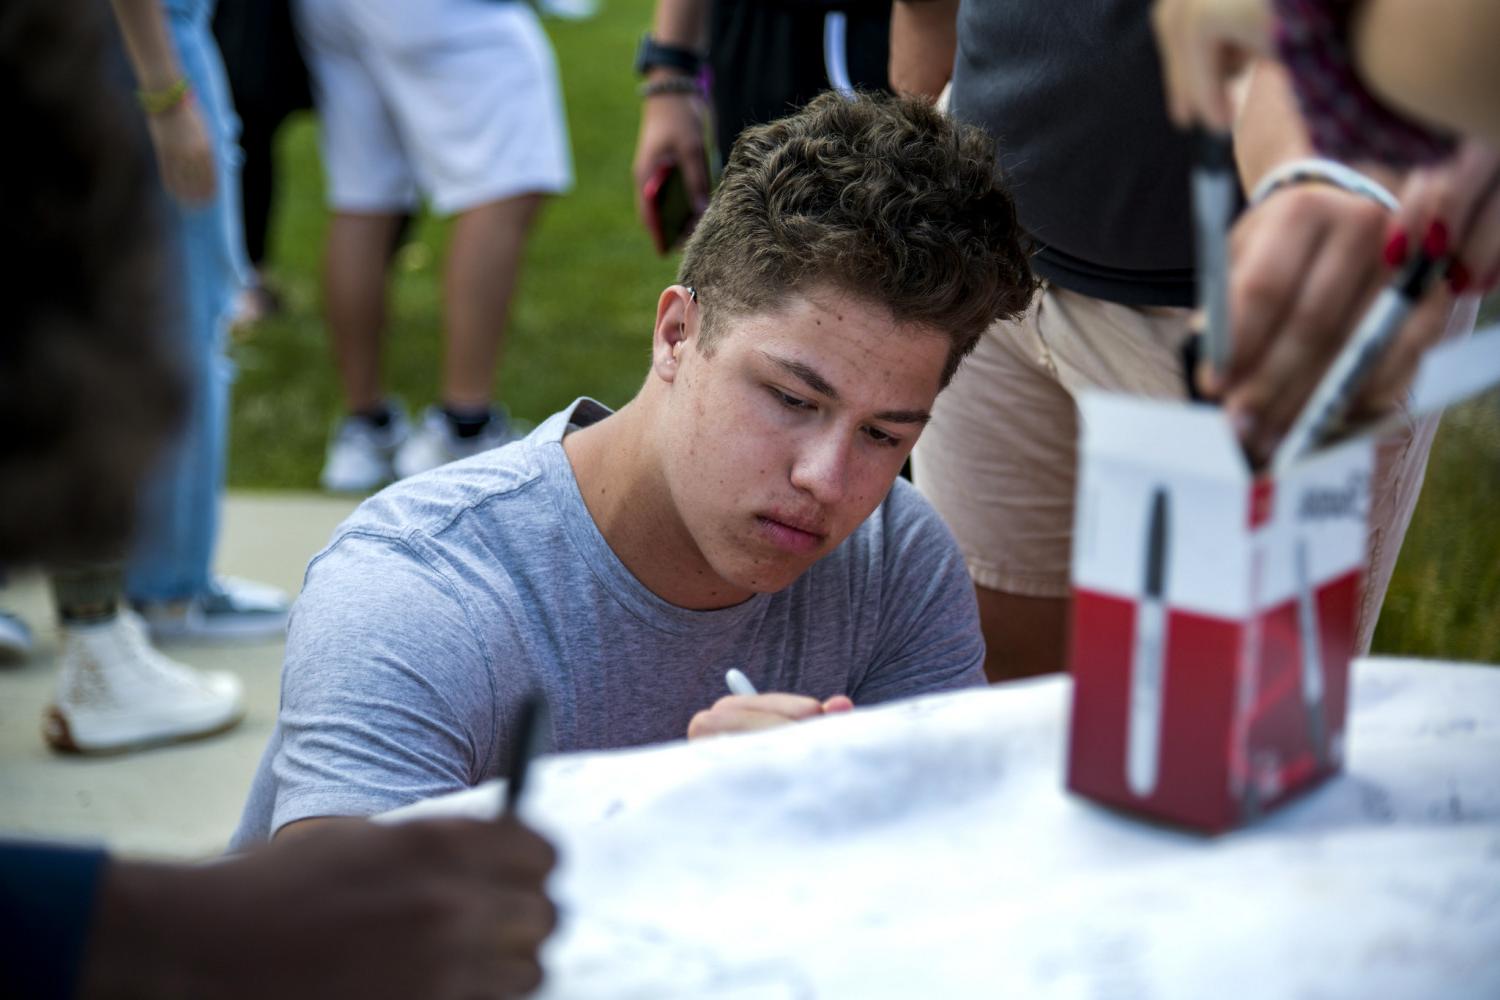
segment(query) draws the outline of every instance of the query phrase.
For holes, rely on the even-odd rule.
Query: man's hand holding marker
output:
[[[720,699],[709,709],[698,712],[690,722],[687,734],[689,739],[739,732],[747,732],[771,728],[828,714],[850,711],[854,706],[852,700],[844,695],[836,695],[823,701],[807,696],[782,693],[760,694],[741,670],[731,668],[726,675],[726,683],[732,693]]]

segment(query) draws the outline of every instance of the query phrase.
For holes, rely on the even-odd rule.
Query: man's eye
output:
[[[901,439],[890,434],[876,427],[871,426],[864,429],[872,441],[879,445],[892,448],[897,447],[902,443]]]
[[[768,390],[777,401],[787,408],[797,410],[809,410],[814,408],[812,404],[802,399],[792,396],[773,387],[767,386]]]

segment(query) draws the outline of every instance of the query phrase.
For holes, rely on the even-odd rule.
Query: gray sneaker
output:
[[[340,422],[329,444],[320,478],[322,487],[330,492],[347,493],[368,493],[394,480],[393,458],[409,437],[410,426],[403,408],[395,402],[389,404],[393,418],[385,428],[379,428],[361,417],[347,416]]]
[[[529,427],[511,419],[503,408],[499,408],[480,434],[469,438],[462,438],[453,433],[450,423],[439,407],[428,407],[419,426],[414,429],[395,455],[394,469],[398,477],[404,478],[505,445],[522,436]]]
[[[241,639],[248,640],[274,638],[284,635],[290,606],[290,597],[278,588],[234,577],[215,577],[206,592],[184,601],[138,603],[137,607],[154,640],[160,642],[195,639]]]

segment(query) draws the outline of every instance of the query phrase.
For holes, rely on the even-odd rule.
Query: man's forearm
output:
[[[1350,31],[1357,65],[1363,80],[1381,99],[1419,119],[1434,122],[1459,132],[1480,134],[1493,143],[1500,143],[1500,61],[1494,49],[1500,38],[1500,4],[1494,0],[1365,0],[1356,6]]]
[[[898,0],[892,5],[890,37],[889,78],[893,90],[899,94],[935,100],[951,76],[956,50],[956,24],[959,0]]]

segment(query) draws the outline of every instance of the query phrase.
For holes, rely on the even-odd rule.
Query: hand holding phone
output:
[[[690,232],[697,218],[692,205],[682,171],[675,162],[666,162],[656,168],[643,187],[643,196],[648,226],[658,253],[664,256],[679,246]]]

